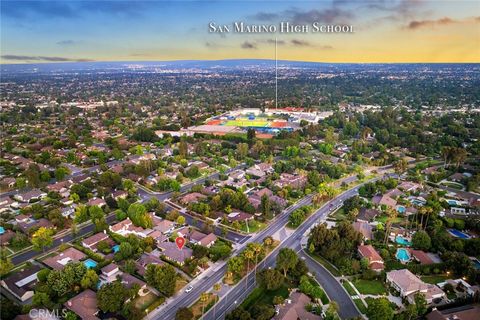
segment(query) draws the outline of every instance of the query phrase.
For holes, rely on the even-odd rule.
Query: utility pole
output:
[[[277,52],[277,38],[275,38],[275,108],[278,109],[278,74],[277,67],[278,69]]]

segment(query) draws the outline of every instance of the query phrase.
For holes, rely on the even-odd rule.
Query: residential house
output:
[[[161,255],[166,259],[182,265],[188,260],[192,258],[193,254],[193,250],[185,246],[180,250],[175,243],[171,242],[165,242],[157,244],[158,249],[161,250]]]
[[[250,214],[246,213],[242,211],[236,211],[227,215],[226,218],[228,222],[232,223],[235,221],[243,222],[246,221],[254,219],[254,216]]]
[[[1,213],[9,211],[13,211],[13,208],[17,206],[18,206],[18,202],[15,201],[8,197],[5,197],[0,199],[0,213]]]
[[[278,306],[277,313],[273,318],[275,320],[321,320],[322,317],[307,311],[306,307],[311,303],[311,299],[306,295],[300,292],[296,291],[291,293],[289,297],[282,306]]]
[[[87,289],[69,300],[64,304],[65,307],[76,314],[82,319],[91,320],[99,319],[97,315],[99,311],[97,304],[97,300],[96,293],[89,289]]]
[[[380,215],[380,212],[378,210],[374,209],[361,208],[359,211],[359,213],[357,216],[357,221],[368,222],[369,222],[373,221],[376,217],[376,216]]]
[[[364,239],[366,240],[370,240],[373,239],[373,227],[367,222],[362,221],[360,220],[356,220],[358,221],[352,223],[352,225],[354,229],[362,234]]]
[[[104,207],[106,204],[105,200],[104,200],[100,198],[93,198],[87,202],[86,205],[89,206],[93,206]]]
[[[203,233],[196,230],[194,230],[190,235],[190,242],[193,244],[197,244],[209,248],[216,242],[217,238],[213,233],[211,233],[207,235]]]
[[[454,307],[446,309],[440,310],[434,308],[431,312],[426,315],[426,320],[478,320],[480,317],[480,304],[469,304],[471,305],[466,305],[458,307]]]
[[[118,190],[112,193],[112,198],[117,201],[120,199],[124,199],[127,198],[128,194],[128,192],[123,190]]]
[[[163,265],[164,263],[162,260],[155,256],[149,253],[145,253],[140,256],[140,258],[135,262],[137,273],[143,276],[144,276],[147,266],[151,264],[158,265]]]
[[[179,202],[184,205],[187,205],[191,203],[200,202],[198,201],[206,198],[208,197],[198,192],[193,192],[188,194],[180,198]]]
[[[172,233],[175,228],[175,223],[169,220],[165,219],[162,219],[155,223],[154,230],[160,231],[160,232],[164,234],[168,234]]]
[[[409,181],[404,181],[397,187],[400,189],[405,191],[406,192],[414,192],[422,189],[422,186],[418,183],[413,182]]]
[[[38,280],[37,278],[37,274],[42,268],[37,265],[33,265],[31,268],[25,269],[19,272],[16,272],[9,276],[1,280],[1,285],[10,293],[21,302],[25,302],[33,296],[35,286]]]
[[[97,244],[101,241],[109,241],[113,242],[105,232],[101,232],[87,238],[82,241],[82,246],[91,250],[95,252],[97,251]]]
[[[433,264],[434,262],[434,260],[425,252],[421,250],[416,250],[410,249],[410,252],[413,258],[418,262],[423,265]]]
[[[55,270],[62,270],[68,263],[73,262],[78,262],[86,258],[86,255],[82,252],[72,247],[70,247],[64,251],[52,257],[50,257],[42,261],[44,264]]]
[[[30,219],[26,222],[21,222],[17,224],[17,225],[23,233],[28,234],[30,233],[31,229],[36,228],[44,227],[47,228],[54,228],[54,225],[48,220],[44,218],[39,218],[41,219],[37,220]]]
[[[33,189],[33,190],[25,192],[19,193],[13,196],[14,198],[15,199],[21,202],[25,202],[25,203],[36,200],[40,200],[48,195],[44,192],[38,189]]]
[[[369,245],[362,245],[358,246],[358,252],[361,257],[367,259],[369,263],[369,268],[377,272],[384,270],[384,262],[380,255],[378,253],[373,246]]]
[[[307,181],[307,177],[302,175],[296,174],[282,173],[279,179],[275,181],[274,185],[280,188],[283,188],[288,186],[294,188],[300,189],[304,187],[306,185]]]
[[[386,278],[386,282],[399,292],[402,298],[406,298],[410,303],[414,303],[414,296],[417,292],[425,295],[425,298],[428,304],[430,304],[436,300],[440,300],[446,297],[445,293],[438,287],[436,285],[424,283],[421,279],[416,276],[407,269],[403,269],[399,270],[394,270],[387,273]]]
[[[397,201],[386,195],[377,195],[372,198],[372,202],[377,205],[379,206],[384,205],[391,208],[396,209],[396,207]]]
[[[126,237],[130,234],[133,234],[139,237],[144,238],[148,236],[148,234],[152,232],[154,230],[148,229],[144,229],[140,227],[135,226],[129,218],[126,218],[126,219],[114,225],[109,226],[109,230],[112,232],[119,234]]]

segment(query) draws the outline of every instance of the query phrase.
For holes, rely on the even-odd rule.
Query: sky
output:
[[[277,38],[277,57],[282,60],[353,63],[464,62],[480,62],[480,1],[474,0],[465,1],[381,0],[376,1],[352,0],[294,1],[130,1],[123,0],[83,1],[20,1],[2,0],[0,4],[1,32],[0,63],[30,63],[80,61],[138,61],[252,59],[273,59],[275,50],[274,39]],[[277,33],[245,34],[209,32],[209,23],[232,25],[240,21],[249,24],[270,24],[277,25],[282,21],[298,24],[352,25],[354,33],[303,33],[283,34]]]

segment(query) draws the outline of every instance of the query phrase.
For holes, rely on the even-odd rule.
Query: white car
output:
[[[188,286],[185,290],[186,293],[188,293],[192,291],[193,289],[194,288],[190,285],[191,286]]]

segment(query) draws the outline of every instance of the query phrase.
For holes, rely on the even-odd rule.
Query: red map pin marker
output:
[[[185,243],[185,238],[184,238],[180,236],[175,239],[175,240],[177,247],[181,250],[183,247]]]

